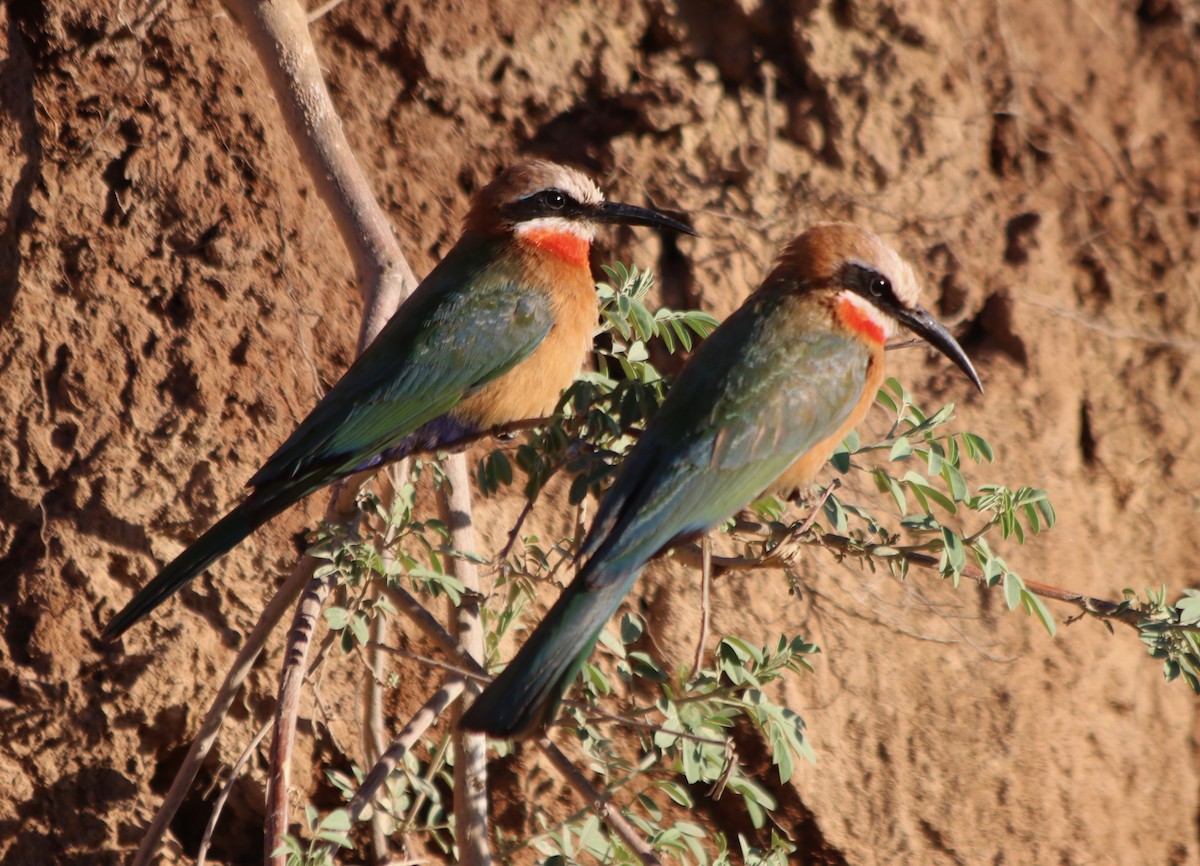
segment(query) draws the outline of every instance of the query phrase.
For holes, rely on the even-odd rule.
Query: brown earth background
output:
[[[1049,535],[1000,550],[1026,577],[1112,598],[1124,587],[1193,584],[1199,494],[1200,136],[1197,5],[1174,2],[756,2],[752,0],[402,2],[348,0],[312,27],[348,133],[418,275],[450,247],[469,195],[514,157],[539,154],[585,167],[614,198],[688,212],[704,238],[665,244],[649,233],[604,233],[597,261],[621,257],[659,270],[657,302],[731,312],[789,237],[816,220],[847,217],[874,227],[915,263],[931,307],[961,335],[988,388],[981,398],[945,362],[911,350],[888,359],[925,406],[957,400],[961,425],[994,443],[999,459],[978,477],[1049,488],[1061,522]],[[352,356],[360,306],[346,254],[295,153],[241,30],[213,0],[162,3],[12,0],[0,11],[0,864],[119,863],[128,859],[238,644],[296,554],[296,534],[319,518],[320,496],[258,534],[115,648],[98,642],[98,629],[163,562],[212,521]],[[1081,621],[1053,638],[993,595],[916,574],[906,583],[806,553],[801,600],[770,574],[716,584],[713,631],[763,639],[799,632],[822,646],[815,673],[795,682],[784,697],[807,720],[818,759],[787,786],[763,769],[801,862],[828,864],[1198,864],[1197,700],[1180,684],[1167,685],[1132,634]],[[208,813],[207,787],[271,710],[280,643],[274,642],[175,827],[164,862],[188,862]],[[660,646],[690,658],[697,618],[695,573],[656,565],[630,599],[661,624]],[[534,803],[579,804],[557,778],[527,755],[495,766],[496,819],[509,835],[532,827]],[[317,763],[355,747],[356,709],[336,664],[302,718],[300,758]],[[219,863],[254,863],[260,858],[262,760],[238,789],[215,852]],[[734,833],[749,828],[733,802],[704,799],[692,818]],[[493,553],[515,512],[511,500],[480,514]],[[397,726],[423,697],[412,676],[391,699]]]

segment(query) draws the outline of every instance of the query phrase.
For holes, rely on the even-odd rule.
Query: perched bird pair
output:
[[[597,329],[598,307],[588,254],[599,223],[653,226],[695,235],[689,226],[648,209],[606,201],[597,186],[580,172],[549,162],[533,161],[512,166],[477,193],[466,216],[461,237],[333,387],[248,483],[253,492],[157,574],[107,625],[102,637],[114,640],[267,521],[307,495],[345,476],[412,453],[451,450],[494,428],[550,413],[585,361]]]
[[[794,239],[759,289],[698,348],[622,466],[580,550],[587,562],[516,656],[462,716],[462,727],[498,737],[525,737],[547,724],[606,624],[648,561],[661,551],[703,533],[766,491],[789,492],[810,482],[841,439],[864,417],[884,376],[884,344],[904,325],[948,356],[980,388],[979,380],[967,356],[949,333],[916,303],[918,287],[910,267],[875,234],[843,223],[817,226]],[[301,498],[339,478],[407,453],[451,448],[498,426],[548,413],[587,357],[598,314],[588,256],[597,223],[623,223],[694,233],[689,227],[654,211],[605,201],[594,183],[575,171],[543,161],[511,167],[476,195],[461,237],[367,349],[254,477],[248,497],[177,557],[108,624],[104,637],[118,636],[270,518]]]

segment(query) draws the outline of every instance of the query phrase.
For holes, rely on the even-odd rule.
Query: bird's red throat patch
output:
[[[573,265],[584,267],[589,267],[590,242],[576,233],[566,230],[545,227],[527,230],[520,234],[521,240],[537,249],[554,255]]]
[[[836,309],[837,315],[841,322],[853,332],[879,345],[883,345],[886,338],[884,326],[870,312],[848,297],[841,297],[838,302]]]

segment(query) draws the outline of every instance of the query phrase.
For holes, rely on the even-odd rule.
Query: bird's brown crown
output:
[[[768,284],[788,283],[795,289],[844,288],[849,266],[856,266],[878,274],[889,281],[896,300],[905,307],[915,306],[919,292],[918,283],[910,265],[877,235],[855,224],[838,222],[817,225],[800,234],[783,251],[774,270],[767,280]]]
[[[465,229],[488,233],[511,229],[519,220],[513,216],[514,207],[539,194],[557,190],[584,207],[600,205],[605,200],[601,190],[590,178],[575,169],[545,160],[531,160],[508,167],[475,195],[465,219]]]

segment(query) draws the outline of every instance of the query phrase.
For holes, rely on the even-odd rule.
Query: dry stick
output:
[[[228,671],[167,794],[147,829],[131,866],[148,866],[170,824],[216,740],[228,712],[269,637],[301,591],[310,581],[321,561],[306,555],[296,566],[268,604]],[[348,479],[335,493],[326,514],[326,519],[332,523],[348,524],[357,517],[353,494],[365,476]]]
[[[368,345],[416,282],[344,134],[325,84],[303,9],[296,0],[225,0],[227,6],[244,28],[263,65],[292,138],[311,177],[330,210],[353,259],[357,282],[366,299],[359,351]],[[274,856],[288,827],[288,785],[299,698],[313,628],[333,578],[312,581],[300,600],[288,638],[280,684],[269,776],[265,845],[267,862],[283,866],[285,855]]]
[[[358,346],[368,345],[416,281],[401,252],[342,131],[324,85],[316,55],[306,28],[304,12],[294,0],[259,2],[252,0],[223,0],[233,16],[241,22],[262,63],[292,137],[314,185],[328,207],[353,259],[357,282],[366,302]],[[295,569],[268,606],[227,675],[197,737],[151,825],[134,860],[134,866],[147,865],[212,745],[233,699],[273,629],[318,565],[307,556]],[[352,500],[362,477],[345,482],[328,511],[337,519],[345,520],[350,509],[338,506]]]
[[[451,664],[423,655],[394,647],[371,644],[367,645],[379,651],[415,661],[430,668],[441,670],[469,681],[475,681],[486,685],[490,681],[490,677],[485,674],[481,665],[469,658],[467,667]]]
[[[490,866],[492,859],[488,841],[488,824],[486,736],[456,730],[462,706],[461,701],[453,712],[454,785],[453,804],[458,861],[466,866]],[[445,469],[448,487],[443,487],[439,500],[443,520],[450,530],[452,548],[461,553],[474,553],[478,547],[471,514],[472,508],[469,472],[464,454],[456,454],[448,458]],[[472,561],[462,555],[451,560],[452,572],[467,590],[456,610],[451,603],[451,614],[455,622],[458,646],[477,661],[483,662],[485,650],[480,604],[481,592],[478,570]],[[474,681],[465,684],[465,695],[471,701],[481,689]]]
[[[271,719],[266,722],[248,744],[232,767],[219,795],[214,803],[199,849],[196,866],[204,866],[208,849],[225,803],[232,790],[233,785],[256,748],[273,726],[275,720]],[[310,674],[315,671],[334,642],[334,634],[328,634],[309,669]]]
[[[1073,605],[1084,613],[1102,618],[1106,621],[1115,620],[1136,629],[1145,618],[1143,614],[1131,608],[1122,608],[1119,603],[1032,581],[1025,581],[1025,587],[1032,594]],[[820,537],[819,543],[846,555],[865,556],[852,540],[841,536],[827,534]],[[930,569],[938,569],[940,564],[938,557],[916,551],[901,550],[898,554],[911,564]],[[987,578],[979,568],[967,566],[960,572],[963,576],[990,588]]]
[[[648,844],[629,823],[619,811],[610,807],[608,797],[594,786],[560,749],[546,737],[538,741],[539,748],[566,780],[570,784],[588,800],[596,814],[613,830],[645,866],[661,866],[661,861],[657,858]]]
[[[358,820],[364,810],[368,806],[407,752],[425,733],[448,706],[462,694],[465,684],[463,679],[456,677],[446,680],[394,739],[389,747],[365,777],[359,789],[345,807],[352,823]],[[336,843],[326,843],[325,850],[331,854],[337,849]]]
[[[267,720],[247,745],[230,770],[227,778],[214,804],[201,841],[196,861],[196,866],[205,866],[208,851],[221,813],[235,782],[248,762],[251,755],[272,728],[274,720]]]
[[[710,623],[710,592],[712,572],[712,554],[711,537],[706,534],[701,541],[701,556],[702,588],[700,632],[692,668],[692,676],[696,675],[700,668],[702,661]]]
[[[385,590],[388,599],[397,605],[424,634],[450,655],[463,669],[477,672],[478,676],[487,679],[486,671],[480,662],[464,651],[454,639],[428,610],[404,588],[390,583]],[[400,650],[388,647],[380,649],[395,653],[404,654]]]
[[[380,759],[386,747],[384,708],[384,684],[388,657],[378,647],[388,644],[391,618],[386,616],[375,616],[371,624],[371,642],[364,650],[370,675],[363,680],[363,712],[362,749],[365,765],[372,765]],[[382,810],[375,810],[371,818],[371,844],[375,863],[388,863],[389,837],[392,827],[389,815]],[[393,497],[409,480],[408,463],[403,462],[386,473]],[[386,567],[393,561],[394,528],[389,525],[382,546],[381,555]]]
[[[365,650],[369,674],[364,680],[362,748],[366,764],[375,764],[385,751],[384,727],[383,686],[386,673],[386,654],[370,645]],[[388,860],[389,818],[382,810],[376,810],[371,817],[371,843],[374,854],[374,862],[385,864]],[[371,626],[371,644],[378,646],[387,644],[389,637],[389,618],[385,616],[375,616]]]
[[[1025,587],[1031,594],[1073,605],[1086,614],[1120,622],[1136,629],[1145,618],[1142,614],[1131,608],[1122,609],[1120,603],[1094,597],[1032,581],[1025,581]],[[770,568],[783,568],[790,564],[795,548],[781,552],[782,544],[762,557],[737,557],[713,556],[712,563],[714,577],[732,573]],[[870,554],[860,544],[846,537],[824,533],[808,543],[825,547],[835,551],[841,555],[861,558]],[[939,558],[923,552],[893,548],[894,555],[913,565],[933,570],[939,569]],[[702,553],[696,544],[674,550],[673,556],[682,563],[697,566],[703,565]],[[967,565],[961,572],[963,576],[989,588],[987,578],[979,568]],[[797,539],[804,531],[788,529],[785,536],[790,539]]]

